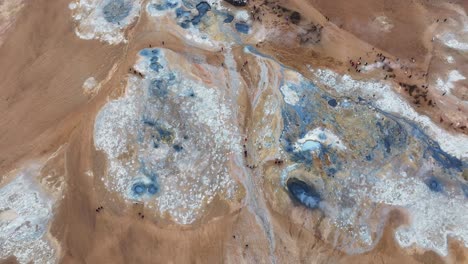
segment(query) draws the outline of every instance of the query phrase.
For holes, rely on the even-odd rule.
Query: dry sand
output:
[[[128,43],[109,45],[100,41],[79,39],[74,32],[75,24],[71,18],[68,0],[46,1],[30,1],[15,15],[13,24],[8,30],[0,31],[3,42],[0,47],[0,112],[0,176],[31,161],[47,157],[62,145],[61,158],[48,161],[47,166],[63,171],[66,190],[55,211],[50,227],[50,234],[57,239],[60,263],[268,263],[272,261],[268,239],[252,212],[246,207],[237,208],[218,198],[208,207],[206,215],[192,226],[181,226],[173,223],[138,204],[128,204],[117,194],[107,191],[99,176],[105,174],[107,158],[93,147],[93,129],[95,116],[109,98],[118,98],[125,91],[127,69],[134,64],[137,52],[152,43],[153,47],[165,47],[177,52],[205,54],[209,64],[220,65],[223,57],[213,52],[200,50],[185,44],[177,35],[167,31],[152,31],[147,16],[143,15],[127,29]],[[448,65],[434,62],[440,59],[435,52],[441,45],[432,42],[430,32],[435,20],[455,16],[438,1],[351,1],[293,0],[275,3],[301,12],[303,19],[299,25],[284,24],[284,18],[278,18],[266,4],[262,23],[275,27],[287,33],[311,23],[321,24],[324,28],[318,44],[301,44],[296,37],[283,39],[278,36],[270,36],[261,43],[249,39],[259,50],[307,76],[312,76],[306,65],[329,68],[342,73],[347,73],[358,79],[375,78],[383,79],[386,73],[381,70],[360,74],[349,66],[349,59],[373,62],[377,53],[382,53],[396,63],[407,66],[413,76],[410,80],[404,69],[395,69],[395,83],[427,84],[431,76],[446,74]],[[299,217],[276,212],[264,196],[275,236],[274,256],[279,263],[467,263],[468,249],[456,241],[450,241],[450,256],[443,258],[432,252],[414,251],[400,248],[394,240],[394,229],[406,221],[404,214],[393,211],[380,241],[373,251],[350,256],[338,250],[319,234],[320,224],[306,227]],[[440,91],[430,86],[427,99],[437,104],[431,107],[427,102],[415,104],[415,99],[403,89],[398,90],[420,113],[428,116],[442,127],[454,133],[468,134],[468,129],[462,129],[468,122],[466,104],[467,82],[458,83],[452,95],[442,96]],[[243,123],[247,132],[252,113],[252,94],[243,94],[238,101],[245,111]],[[91,76],[99,82],[109,77],[94,96],[83,94],[82,84]],[[451,67],[468,77],[467,58],[460,56]],[[375,19],[383,13],[392,26],[386,34]],[[244,80],[250,80],[253,86],[259,73],[245,73],[239,68]],[[311,212],[297,205],[294,209],[306,219]],[[239,51],[233,51],[239,66],[244,59]],[[1,263],[17,263],[13,255]],[[249,7],[260,5],[260,1],[251,1]],[[465,1],[459,1],[466,12],[468,7]],[[370,25],[371,31],[363,29],[362,24]],[[94,210],[100,206],[105,207],[99,214]],[[422,73],[429,73],[429,78],[422,77]],[[89,170],[96,177],[89,177]]]

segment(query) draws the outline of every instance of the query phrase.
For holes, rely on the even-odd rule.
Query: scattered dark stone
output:
[[[411,97],[412,95],[412,94],[417,87],[416,85],[409,85],[408,88],[408,92]]]
[[[301,20],[301,16],[299,12],[294,11],[290,16],[290,21],[294,24],[299,24],[300,20]]]
[[[318,25],[312,24],[310,24],[303,27],[305,31],[306,32],[298,34],[299,39],[301,44],[305,44],[309,43],[314,44],[319,43],[321,40],[321,32],[323,27],[321,25],[317,24]]]
[[[224,0],[234,6],[246,6],[248,2],[247,0]]]
[[[173,149],[177,152],[179,152],[183,150],[183,147],[182,146],[178,144],[174,144],[173,147]]]
[[[404,89],[405,87],[405,91],[408,91],[409,95],[412,96],[413,96],[413,92],[418,91],[418,86],[416,85],[412,85],[404,83],[401,83],[400,81],[399,85],[403,87]]]
[[[328,104],[333,107],[336,107],[337,105],[337,101],[334,99],[330,99],[329,101],[328,99]]]

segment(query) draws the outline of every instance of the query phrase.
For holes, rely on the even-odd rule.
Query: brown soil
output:
[[[32,0],[20,11],[12,28],[4,33],[4,41],[0,48],[0,113],[0,171],[3,175],[27,161],[52,153],[66,143],[64,164],[54,164],[63,168],[67,186],[65,196],[56,211],[51,226],[51,234],[58,239],[61,249],[61,263],[270,263],[269,244],[253,213],[246,208],[231,211],[228,204],[216,201],[206,220],[188,228],[178,226],[147,213],[143,220],[137,213],[146,213],[142,205],[125,205],[117,195],[106,192],[99,180],[86,176],[85,171],[92,170],[95,175],[103,174],[106,160],[101,153],[95,151],[92,136],[95,115],[107,100],[119,96],[125,87],[125,73],[134,62],[136,52],[149,44],[161,47],[164,39],[166,48],[181,52],[195,51],[206,55],[209,63],[220,64],[222,56],[188,47],[176,36],[169,33],[152,31],[145,15],[128,31],[129,43],[112,46],[93,40],[82,40],[76,37],[68,6],[69,0]],[[443,72],[443,67],[429,66],[433,47],[427,45],[426,32],[435,18],[446,11],[428,1],[343,0],[339,1],[310,0],[306,1],[293,0],[279,4],[300,12],[306,20],[297,25],[279,23],[276,15],[267,14],[262,23],[270,23],[286,30],[318,24],[324,27],[318,43],[301,44],[297,38],[290,41],[291,46],[285,47],[282,40],[271,38],[256,47],[308,76],[306,64],[316,67],[329,67],[339,72],[351,74],[357,78],[384,77],[380,72],[364,75],[348,70],[348,60],[360,57],[373,62],[376,53],[383,53],[392,60],[404,60],[418,77],[411,80],[397,68],[396,82],[422,84],[426,81],[420,74]],[[442,258],[432,252],[418,252],[402,249],[394,242],[392,230],[403,222],[404,216],[396,211],[392,213],[382,239],[374,250],[363,254],[347,255],[337,250],[291,216],[279,214],[270,209],[276,241],[275,254],[278,263],[467,263],[468,249],[452,240],[449,258]],[[468,133],[460,127],[468,122],[465,108],[457,107],[452,103],[441,109],[444,100],[460,100],[429,94],[427,98],[434,98],[435,106],[424,105],[416,109],[438,122],[442,116],[445,121],[441,125],[454,131]],[[92,76],[101,81],[115,64],[118,69],[95,97],[83,95],[83,81]],[[386,34],[371,25],[379,14],[385,14],[393,24],[393,29]],[[15,257],[11,257],[1,263],[16,263]],[[105,207],[99,214],[94,210],[101,205]],[[259,1],[252,1],[248,6],[259,5]],[[467,10],[468,2],[459,0]],[[468,68],[459,69],[468,76]],[[412,97],[406,93],[407,100],[412,101]],[[415,63],[410,63],[410,57],[415,58]],[[370,25],[368,30],[362,25]]]

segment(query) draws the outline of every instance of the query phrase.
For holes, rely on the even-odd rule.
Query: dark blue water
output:
[[[235,29],[239,32],[244,34],[248,34],[249,33],[249,29],[250,29],[249,25],[248,25],[244,23],[235,23]]]
[[[280,139],[283,149],[287,154],[290,160],[298,164],[307,170],[312,170],[316,174],[325,175],[333,178],[339,173],[356,177],[370,171],[378,171],[389,164],[404,164],[406,157],[410,157],[415,166],[420,166],[428,160],[435,165],[435,170],[444,175],[437,175],[438,178],[451,179],[461,179],[461,173],[468,165],[455,157],[443,151],[437,143],[429,138],[418,126],[410,121],[385,112],[368,107],[368,103],[363,99],[358,102],[350,102],[347,107],[339,107],[338,101],[306,80],[299,83],[283,83],[296,93],[300,99],[295,105],[284,104],[281,111],[283,122],[283,129]],[[303,151],[294,147],[297,141],[302,138],[310,131],[319,127],[325,127],[343,140],[345,145],[352,148],[352,153],[345,154],[333,147],[320,144],[320,148],[316,148],[312,151]],[[444,193],[444,187],[442,182],[436,178],[428,180],[423,176],[420,180],[425,182],[431,191]],[[459,185],[460,191],[465,192],[463,181],[452,181],[453,184]],[[362,162],[362,166],[358,165]]]
[[[193,25],[198,25],[203,17],[205,16],[207,12],[211,10],[211,6],[206,2],[202,1],[204,2],[197,3],[196,8],[198,12],[198,14],[191,19]]]
[[[426,184],[431,191],[436,192],[441,192],[443,191],[443,187],[440,181],[434,177],[430,177],[426,182]]]
[[[313,209],[318,208],[319,204],[321,200],[320,196],[313,186],[295,178],[290,178],[287,182],[287,187],[290,193],[294,200],[307,207]]]

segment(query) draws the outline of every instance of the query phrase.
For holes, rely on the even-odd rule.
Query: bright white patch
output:
[[[163,4],[166,0],[153,0],[149,1],[146,7],[146,10],[150,16],[157,17],[159,17],[169,15],[173,17],[175,17],[175,9],[181,6],[179,5],[181,4],[179,0],[167,0],[167,1],[168,2],[175,5],[175,7],[174,8],[170,8],[163,10],[159,10],[154,6],[159,4]]]
[[[391,23],[389,18],[385,16],[379,16],[375,18],[375,20],[383,31],[388,32],[394,27],[392,23]]]
[[[110,1],[106,0],[77,0],[69,4],[69,7],[72,11],[72,17],[77,23],[75,31],[76,35],[80,38],[88,40],[93,39],[98,39],[113,45],[115,45],[126,41],[124,34],[124,31],[126,27],[135,21],[139,14],[140,10],[141,0],[132,1],[132,7],[128,16],[118,23],[110,23],[104,18],[103,11],[103,7]]]
[[[237,21],[244,22],[248,22],[250,18],[249,13],[245,10],[240,10],[235,13],[235,18]]]
[[[446,59],[447,62],[451,64],[453,64],[455,62],[455,58],[454,60],[453,56],[447,56]]]
[[[97,85],[98,84],[95,79],[94,77],[88,77],[90,78],[86,79],[83,85],[84,92],[87,93],[92,93],[94,89]]]
[[[297,94],[294,90],[290,89],[288,85],[286,84],[280,87],[280,88],[283,94],[285,102],[291,105],[296,105],[299,100],[299,98]]]
[[[468,51],[468,18],[465,11],[462,9],[458,9],[454,10],[460,15],[451,19],[450,27],[446,28],[444,33],[439,34],[435,36],[442,42],[442,44],[453,49],[463,51]]]
[[[431,192],[424,182],[410,178],[401,178],[397,180],[393,179],[387,179],[378,181],[372,193],[372,198],[374,202],[378,202],[405,208],[411,217],[409,226],[399,227],[396,232],[396,239],[401,246],[408,247],[414,244],[426,249],[433,250],[441,255],[446,256],[448,252],[448,244],[447,239],[451,237],[461,241],[468,247],[468,228],[465,227],[468,222],[468,204],[465,197],[461,196],[449,198],[446,194]]]
[[[157,10],[149,5],[148,4],[147,11],[149,14],[157,19],[156,23],[159,24],[163,23],[167,24],[167,18],[170,17],[172,21],[170,22],[175,24],[167,26],[173,26],[173,33],[180,36],[187,44],[198,47],[211,50],[218,50],[222,47],[225,47],[230,44],[224,42],[216,40],[206,33],[201,31],[198,27],[190,27],[185,29],[176,24],[175,19],[174,9],[162,10]]]
[[[468,158],[468,136],[461,134],[451,134],[436,125],[431,119],[426,116],[418,114],[409,104],[396,93],[388,83],[373,81],[361,81],[352,79],[348,74],[342,76],[337,73],[327,69],[320,69],[314,70],[309,67],[319,82],[335,90],[341,94],[352,97],[358,94],[362,97],[366,98],[376,107],[384,111],[392,113],[396,113],[419,124],[431,138],[439,143],[441,148],[446,152],[459,158]]]
[[[296,149],[307,150],[314,150],[312,151],[319,150],[318,146],[322,144],[328,147],[332,147],[336,148],[340,150],[345,150],[346,148],[340,139],[332,132],[327,129],[321,128],[315,128],[314,130],[310,131],[302,138],[297,140],[295,147]]]
[[[33,168],[24,170],[10,182],[0,188],[0,260],[14,254],[20,263],[55,263],[56,251],[46,237],[49,222],[52,216],[52,211],[53,203],[52,199],[39,188],[31,177],[37,175],[28,175],[37,173],[38,168]]]
[[[219,49],[223,46],[229,44],[227,43],[223,44],[222,42],[211,39],[208,34],[202,33],[199,29],[195,28],[189,28],[184,36],[184,37],[188,42],[192,42],[193,44],[198,45],[204,46],[208,48],[215,49]]]
[[[438,38],[442,41],[444,45],[449,47],[453,49],[464,51],[468,51],[468,43],[466,39],[468,38],[468,33],[460,33],[460,35],[455,35],[457,34],[450,32],[448,32],[441,35],[437,35]]]
[[[366,65],[363,66],[362,65],[360,69],[364,71],[370,71],[375,69],[379,69],[386,64],[383,64],[385,63],[379,61],[379,62]]]
[[[240,155],[237,127],[233,123],[233,113],[228,106],[223,89],[206,86],[202,81],[184,74],[179,67],[184,64],[183,58],[168,51],[160,50],[159,62],[164,67],[157,73],[149,68],[149,58],[141,57],[134,68],[145,75],[145,80],[132,76],[129,79],[125,96],[107,103],[101,110],[96,119],[94,131],[95,146],[106,154],[108,159],[108,174],[104,181],[107,188],[119,192],[128,200],[141,199],[132,195],[131,188],[136,181],[147,181],[141,170],[142,163],[151,164],[158,175],[158,182],[161,188],[157,196],[145,196],[144,201],[152,208],[157,208],[161,214],[167,213],[178,224],[190,224],[197,220],[204,211],[205,205],[210,203],[217,194],[224,193],[226,197],[232,197],[236,183],[230,178],[228,161],[231,155]],[[146,114],[173,131],[174,143],[183,142],[184,151],[178,153],[174,152],[170,143],[160,143],[158,148],[154,148],[154,139],[146,136],[142,119]],[[159,78],[170,78],[173,73],[174,83],[168,86],[168,103],[161,107],[155,105],[147,91],[150,81]],[[176,65],[169,65],[165,56],[178,56],[173,59],[181,63]],[[185,132],[189,138],[184,139]],[[187,96],[193,92],[193,97]],[[208,73],[213,69],[207,69]],[[178,114],[174,116],[176,109]]]
[[[341,191],[348,197],[352,198],[357,206],[338,211],[336,216],[331,216],[332,223],[338,227],[346,230],[352,227],[356,227],[356,223],[363,223],[364,232],[354,233],[349,242],[353,243],[357,237],[362,241],[362,234],[366,234],[366,230],[374,232],[382,227],[376,226],[369,226],[375,222],[367,220],[376,214],[372,209],[371,204],[387,205],[406,208],[411,218],[410,225],[399,228],[396,232],[396,238],[400,245],[406,247],[413,245],[427,249],[433,250],[442,255],[447,255],[447,237],[453,237],[468,246],[468,230],[466,226],[468,219],[468,206],[463,195],[447,189],[442,193],[431,192],[425,183],[415,175],[410,177],[403,172],[397,173],[389,167],[382,167],[377,175],[363,174],[358,177],[347,178],[343,186],[347,187]],[[468,143],[468,137],[464,135],[453,135],[439,128],[428,117],[419,115],[412,107],[395,92],[389,84],[383,82],[354,80],[348,75],[341,76],[330,70],[311,70],[316,76],[318,81],[337,91],[342,95],[352,97],[358,94],[369,101],[373,106],[386,112],[395,113],[417,123],[425,130],[428,135],[438,142],[443,150],[457,157],[466,159],[468,155],[466,147]],[[453,73],[452,80],[458,78],[457,74]],[[383,219],[381,214],[378,219]]]
[[[449,93],[451,92],[451,91],[454,87],[454,82],[456,82],[460,80],[465,80],[466,78],[456,70],[453,70],[449,72],[449,73],[446,80],[444,81],[440,78],[438,78],[436,83],[438,88],[442,91]]]
[[[319,142],[313,141],[309,141],[309,140],[302,143],[299,143],[302,145],[298,146],[300,144],[298,144],[294,147],[296,147],[296,150],[300,148],[301,151],[308,151],[315,152],[320,150],[321,149],[321,145]]]

